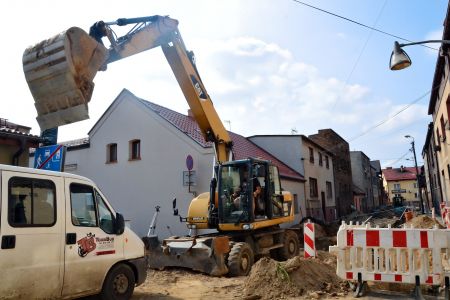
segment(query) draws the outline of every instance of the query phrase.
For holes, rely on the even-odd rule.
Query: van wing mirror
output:
[[[123,233],[125,229],[125,221],[123,215],[119,213],[116,213],[116,215],[114,225],[114,230],[115,234],[119,235],[123,234]]]

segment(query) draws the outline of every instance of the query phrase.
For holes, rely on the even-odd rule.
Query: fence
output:
[[[342,224],[337,235],[337,246],[330,246],[330,252],[337,252],[337,276],[347,280],[356,280],[361,283],[365,281],[373,281],[399,283],[406,283],[434,285],[440,285],[444,283],[448,288],[449,264],[450,231],[445,229],[418,229],[410,227],[398,228],[374,228],[369,225],[351,224]]]

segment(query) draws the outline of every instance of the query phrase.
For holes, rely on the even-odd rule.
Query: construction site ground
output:
[[[242,277],[213,277],[184,269],[176,268],[167,269],[162,271],[154,270],[149,270],[146,282],[136,289],[132,299],[138,300],[155,299],[244,299],[248,300],[259,299],[356,299],[347,281],[340,279],[336,274],[336,257],[327,251],[329,245],[336,245],[336,232],[338,225],[333,227],[316,225],[316,240],[319,251],[316,259],[305,259],[302,254],[286,262],[281,262],[265,257],[256,262],[248,276]],[[369,283],[369,288],[366,295],[357,299],[415,299],[412,294],[414,285],[384,283],[378,284]],[[431,228],[436,225],[442,227],[440,223],[426,216],[418,216],[406,223],[417,228]],[[381,218],[372,218],[372,220],[382,227],[393,224],[397,219],[393,216],[386,217],[384,214]],[[425,287],[422,289],[425,299],[444,299],[443,293],[437,295]]]

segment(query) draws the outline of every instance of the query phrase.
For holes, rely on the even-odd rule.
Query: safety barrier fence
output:
[[[450,274],[449,265],[450,231],[446,229],[419,229],[411,227],[397,228],[375,228],[368,225],[353,224],[342,224],[337,234],[337,246],[330,246],[330,252],[337,252],[337,275],[346,280],[354,280],[360,283],[367,281],[402,283],[406,283],[434,285],[445,285],[447,289]]]

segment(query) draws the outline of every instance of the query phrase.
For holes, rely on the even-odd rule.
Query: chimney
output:
[[[188,109],[188,117],[189,117],[193,119],[194,119],[194,115],[191,109]]]
[[[404,172],[404,167],[403,164],[400,168],[400,172]]]

